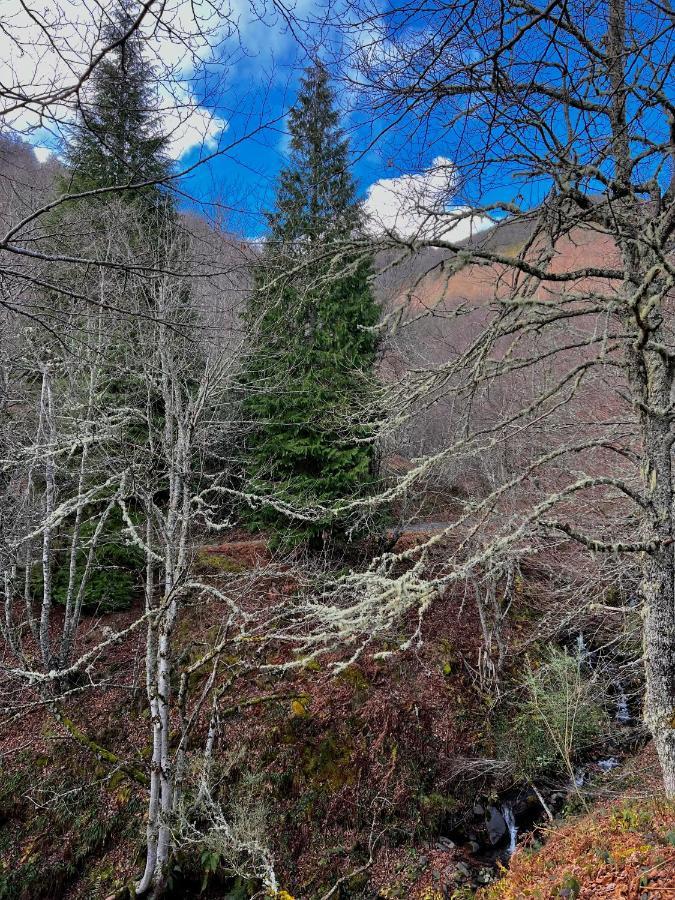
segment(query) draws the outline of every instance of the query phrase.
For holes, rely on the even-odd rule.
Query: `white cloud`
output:
[[[4,125],[21,134],[43,152],[58,145],[60,125],[72,120],[74,113],[73,97],[49,102],[45,108],[36,103],[14,109],[15,97],[49,95],[75,87],[91,62],[92,56],[101,46],[101,27],[107,22],[116,5],[102,0],[34,0],[2,0],[2,15],[5,26],[0,33],[0,83],[4,89],[0,98],[0,114]],[[163,8],[160,22],[150,16],[146,17],[144,30],[149,58],[157,66],[160,113],[163,126],[171,136],[170,153],[175,160],[196,147],[215,148],[219,136],[227,127],[226,120],[206,110],[196,96],[192,81],[200,67],[214,62],[215,49],[227,33],[228,23],[214,8],[211,0],[170,0]]]
[[[452,205],[452,199],[457,187],[457,169],[450,159],[439,156],[434,159],[430,167],[417,174],[408,174],[375,182],[368,190],[364,206],[367,217],[369,230],[374,234],[392,232],[403,238],[417,237],[422,239],[441,238],[455,241],[464,239],[492,224],[487,217],[469,215],[469,207]]]
[[[52,155],[53,152],[50,148],[41,146],[34,146],[33,151],[37,159],[41,164],[47,162]]]
[[[175,83],[172,87],[171,93],[161,98],[160,115],[162,122],[162,131],[169,136],[168,155],[177,160],[192,150],[198,148],[210,152],[216,149],[220,135],[228,129],[227,121],[199,104],[198,100],[188,81]]]

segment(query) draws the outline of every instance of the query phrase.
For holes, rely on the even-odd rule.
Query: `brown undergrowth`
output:
[[[559,826],[548,829],[543,846],[522,845],[512,858],[508,872],[502,880],[477,893],[479,900],[553,900],[559,898],[586,900],[605,898],[613,900],[672,900],[675,896],[675,804],[667,802],[662,796],[658,766],[653,748],[650,744],[627,768],[620,787],[622,798],[597,802],[593,809]]]
[[[419,868],[416,862],[450,810],[464,801],[453,771],[454,760],[480,744],[484,717],[481,698],[472,688],[470,670],[475,661],[479,628],[473,607],[448,598],[437,605],[427,618],[422,646],[379,662],[366,657],[335,676],[332,665],[338,652],[286,673],[257,671],[248,658],[258,652],[258,645],[234,645],[223,654],[223,665],[238,674],[222,701],[223,728],[216,758],[225,801],[246,792],[266,809],[267,825],[279,880],[295,898],[319,898],[340,878],[362,868],[362,873],[349,879],[350,891],[367,889],[373,896],[393,879],[407,885]],[[128,772],[147,772],[149,761],[149,722],[143,696],[142,635],[138,632],[126,642],[112,647],[98,662],[99,684],[85,685],[62,703],[66,719],[74,725],[70,734],[30,692],[13,695],[14,711],[0,728],[6,795],[0,830],[0,898],[105,898],[133,875],[142,849],[145,790]],[[268,604],[297,588],[293,578],[281,567],[271,576],[264,574],[265,555],[260,547],[237,542],[235,547],[202,552],[196,563],[216,585],[238,577],[248,578],[246,593],[249,605]],[[186,611],[174,639],[188,662],[208,645],[228,612],[225,605],[214,599]],[[107,628],[119,630],[139,613],[137,609],[89,620],[80,650],[96,643]],[[264,649],[269,661],[282,661],[285,651],[272,645]],[[106,753],[87,752],[76,732]],[[31,809],[40,809],[40,829],[34,829]],[[206,674],[196,673],[193,686],[196,691]],[[410,879],[400,874],[413,858]],[[204,722],[194,735],[194,746],[199,745]],[[19,715],[23,703],[37,704]],[[64,836],[57,844],[52,837],[55,830]],[[83,827],[68,827],[74,817]],[[123,845],[126,859],[115,856]]]

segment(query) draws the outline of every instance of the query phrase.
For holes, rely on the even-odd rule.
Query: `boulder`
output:
[[[488,810],[488,817],[486,822],[486,826],[490,842],[492,846],[498,845],[507,833],[507,825],[501,812],[496,807],[492,806]]]

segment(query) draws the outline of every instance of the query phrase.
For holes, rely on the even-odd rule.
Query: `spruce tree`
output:
[[[118,1],[118,5],[103,33],[103,42],[113,48],[98,65],[90,81],[75,124],[71,127],[66,141],[67,189],[73,193],[102,188],[121,188],[153,182],[147,186],[113,193],[138,206],[145,212],[152,208],[172,206],[166,193],[158,187],[170,173],[170,162],[167,155],[169,136],[163,133],[153,89],[156,77],[144,54],[142,37],[137,31],[129,32],[133,19],[130,0]],[[102,200],[112,195],[103,193]]]
[[[73,200],[58,207],[49,223],[55,248],[68,256],[83,255],[120,265],[113,278],[108,268],[107,285],[117,284],[108,315],[108,345],[101,357],[99,409],[114,418],[119,408],[147,410],[147,388],[133,351],[146,322],[134,314],[153,315],[156,309],[156,283],[152,277],[135,276],[134,290],[130,293],[126,267],[155,269],[163,264],[168,235],[174,230],[178,220],[171,195],[161,186],[172,170],[167,153],[169,137],[162,132],[153,89],[157,77],[145,57],[143,37],[131,31],[133,0],[115,0],[116,6],[102,34],[102,42],[113,48],[95,68],[75,121],[67,133],[64,151],[66,167],[60,178],[60,188],[69,195],[111,187],[97,195]],[[121,516],[117,510],[108,518],[95,557],[95,570],[85,590],[84,604],[101,611],[130,604],[145,562],[137,548],[128,545]],[[91,339],[89,323],[93,309],[67,294],[72,282],[96,298],[99,271],[95,265],[87,268],[65,263],[51,273],[53,282],[64,285],[64,292],[54,291],[49,305],[57,326],[65,320],[77,348]],[[119,446],[104,451],[142,455],[147,436],[145,426],[129,425],[118,432]],[[85,509],[86,524],[79,529],[84,539],[105,504],[105,498]],[[54,598],[62,602],[69,574],[63,568],[54,573]],[[152,410],[160,421],[163,413],[159,390],[152,400]],[[78,586],[86,555],[83,551],[78,558],[76,576]],[[65,465],[61,475],[66,483],[71,475]],[[80,461],[75,453],[69,463],[75,468]]]
[[[109,20],[102,30],[102,43],[112,48],[98,64],[90,80],[76,120],[67,133],[64,151],[66,169],[61,178],[61,187],[70,195],[107,188],[97,195],[77,199],[58,207],[52,224],[53,240],[66,255],[81,255],[83,240],[91,240],[90,256],[95,259],[103,252],[108,254],[107,262],[119,262],[119,275],[124,276],[125,267],[156,269],[164,265],[167,245],[175,241],[178,218],[173,197],[164,185],[171,174],[172,163],[168,156],[169,135],[163,131],[156,92],[157,75],[146,57],[143,34],[132,28],[138,0],[114,0]],[[128,339],[134,341],[135,312],[153,315],[156,308],[156,285],[149,276],[146,286],[127,302],[123,286],[115,303],[117,311],[126,315],[128,323]],[[129,403],[133,385],[130,377],[122,375],[117,389],[123,402]],[[96,246],[102,237],[103,251]],[[186,307],[189,299],[186,295],[182,301]]]
[[[250,489],[298,509],[332,505],[367,492],[374,476],[374,453],[370,434],[366,426],[353,423],[366,402],[377,346],[374,327],[380,315],[370,288],[371,259],[344,251],[361,228],[362,215],[348,161],[349,151],[326,68],[317,62],[304,72],[296,105],[290,113],[290,158],[279,178],[275,210],[268,215],[269,232],[256,275],[256,288],[249,310],[249,325],[257,336],[246,374],[245,414],[251,425],[247,446],[247,471]],[[335,536],[343,533],[347,523],[334,515],[321,516],[316,522],[302,523],[266,502],[252,513],[250,520],[256,527],[274,526],[282,540],[321,542],[329,531]]]

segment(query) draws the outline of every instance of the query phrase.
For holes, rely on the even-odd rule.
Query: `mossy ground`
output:
[[[132,867],[139,849],[137,828],[141,810],[138,799],[125,778],[106,778],[107,773],[86,752],[78,753],[62,742],[49,757],[26,751],[13,758],[11,771],[0,772],[0,896],[3,900],[60,900],[65,897],[98,898],[107,896],[122,886],[128,873],[116,852],[123,846],[122,858]]]
[[[448,594],[434,605],[424,621],[422,645],[381,660],[365,656],[335,677],[330,666],[338,653],[286,673],[251,671],[234,682],[232,691],[223,697],[222,730],[216,763],[221,767],[224,802],[251,783],[268,812],[267,834],[280,882],[296,900],[317,900],[343,877],[340,900],[373,900],[377,897],[437,900],[439,891],[456,900],[465,900],[469,888],[452,878],[455,854],[434,847],[452,817],[472,807],[477,796],[496,789],[492,776],[458,776],[458,761],[497,757],[499,740],[490,699],[474,679],[481,630],[475,607]],[[1,735],[6,777],[0,796],[0,900],[103,900],[140,873],[142,862],[145,796],[142,788],[74,744],[44,710],[41,729],[30,718]],[[134,766],[148,770],[149,723],[138,673],[138,643],[116,646],[106,662],[118,688],[79,695],[68,712],[88,735]],[[175,631],[175,642],[189,664],[216,638],[229,610],[211,599],[207,604],[189,608]],[[198,852],[176,875],[177,897],[227,897],[227,878],[210,878],[203,894]],[[226,553],[201,556],[197,563],[216,584],[227,584],[258,555],[247,545],[233,562]],[[530,574],[515,593],[512,647],[530,634],[529,608],[538,600],[538,582]],[[252,602],[267,604],[281,592],[297,592],[297,582],[282,570],[273,576],[260,576]],[[227,647],[220,661],[229,671],[246,670],[247,654],[258,653],[258,644]],[[535,883],[540,872],[523,868],[526,856],[519,851],[514,860],[513,878],[522,870],[522,884]],[[578,875],[559,864],[553,889]],[[268,661],[283,660],[283,649],[268,647]],[[120,628],[134,612],[105,619]],[[7,751],[27,743],[34,749],[22,753]],[[417,622],[400,623],[402,637]],[[198,672],[191,687],[196,690],[205,676]],[[373,835],[380,836],[370,865]],[[505,900],[530,894],[504,893]]]

